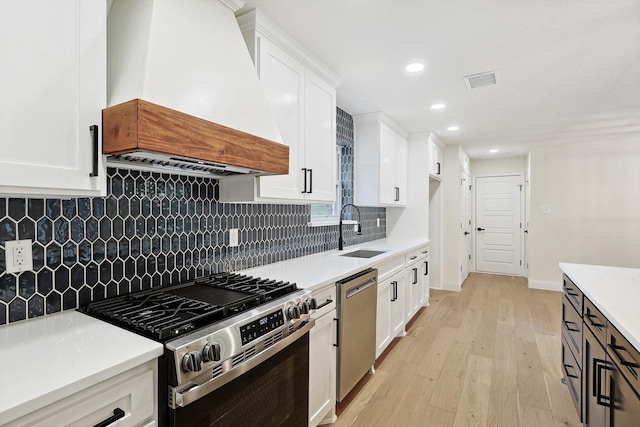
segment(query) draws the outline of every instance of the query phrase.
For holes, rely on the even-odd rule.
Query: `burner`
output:
[[[250,309],[264,303],[286,295],[297,290],[296,285],[286,282],[263,279],[243,275],[227,273],[219,273],[209,277],[197,279],[193,282],[157,288],[91,303],[82,309],[87,313],[160,341],[179,336],[198,328],[221,320]]]

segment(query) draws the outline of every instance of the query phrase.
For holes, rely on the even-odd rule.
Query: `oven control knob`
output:
[[[293,305],[288,308],[287,313],[287,317],[291,320],[295,319],[299,319],[301,317],[300,308],[297,306]]]
[[[183,371],[188,372],[196,372],[201,370],[202,366],[202,359],[200,353],[193,351],[189,351],[183,356],[181,366]]]
[[[317,300],[314,298],[310,298],[305,301],[307,302],[310,309],[312,310],[316,310],[317,308]]]
[[[307,301],[302,302],[298,303],[298,307],[302,315],[303,314],[308,314],[310,309],[309,305]]]
[[[216,343],[207,343],[203,348],[202,355],[204,362],[216,361],[220,361],[221,357],[221,349],[220,344]]]

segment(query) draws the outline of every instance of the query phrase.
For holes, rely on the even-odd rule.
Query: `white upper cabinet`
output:
[[[26,0],[22,1],[0,1],[0,194],[78,196],[87,195],[96,196],[105,194],[106,182],[101,143],[101,113],[106,104],[106,1],[56,0]],[[89,129],[95,125],[99,126],[94,132]]]
[[[355,132],[355,175],[354,179],[355,195],[355,204],[366,206],[407,206],[407,133],[382,113],[354,116]]]
[[[238,18],[245,40],[284,143],[289,146],[289,175],[258,177],[244,177],[220,181],[220,200],[224,202],[272,202],[276,201],[301,203],[322,202],[334,202],[336,195],[336,87],[340,82],[339,78],[260,13],[254,10]]]
[[[429,138],[429,175],[435,179],[442,180],[443,172],[443,150],[440,144],[432,134]]]

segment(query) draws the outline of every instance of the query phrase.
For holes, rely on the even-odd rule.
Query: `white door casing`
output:
[[[462,284],[467,277],[469,272],[470,256],[471,250],[470,246],[471,242],[471,202],[470,195],[471,191],[470,186],[471,181],[469,176],[465,171],[461,171],[460,176],[460,227],[461,259],[461,282]]]
[[[523,270],[521,245],[522,239],[522,195],[523,179],[521,175],[476,177],[476,270],[480,272],[515,275],[522,275]]]

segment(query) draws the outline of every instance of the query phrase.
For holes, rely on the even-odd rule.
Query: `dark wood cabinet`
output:
[[[586,427],[640,427],[640,354],[585,295],[565,276],[563,282],[562,365],[565,380],[581,420]]]

